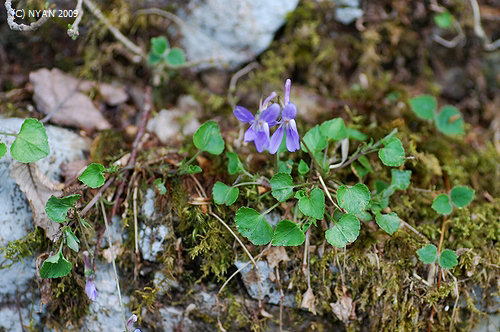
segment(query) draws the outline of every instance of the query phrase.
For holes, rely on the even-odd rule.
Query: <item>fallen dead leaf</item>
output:
[[[101,113],[94,105],[90,98],[86,95],[80,92],[80,86],[82,82],[71,76],[64,73],[56,68],[49,70],[45,68],[30,73],[29,77],[34,89],[34,94],[33,98],[41,112],[48,115],[53,123],[87,129],[96,129],[100,130],[107,129],[111,127],[107,120],[103,117]]]
[[[51,240],[55,242],[59,237],[58,233],[60,224],[52,221],[47,216],[45,210],[45,204],[52,194],[53,195],[59,197],[61,196],[64,185],[53,181],[46,176],[35,163],[26,164],[15,161],[11,162],[11,175],[19,186],[22,192],[24,192],[32,210],[33,218],[33,224],[40,227],[45,230],[46,236]]]
[[[337,317],[340,320],[345,324],[347,324],[351,315],[353,311],[353,302],[351,297],[347,296],[343,295],[345,296],[340,297],[336,303],[330,303],[333,312]]]
[[[68,185],[73,182],[76,178],[82,174],[86,167],[89,161],[85,160],[76,160],[78,161],[74,161],[66,163],[61,163],[60,167],[61,169],[61,175],[64,177],[65,181],[65,185]]]
[[[289,256],[288,256],[285,248],[281,246],[277,246],[279,247],[272,247],[265,252],[264,255],[265,255],[268,262],[270,268],[273,268],[278,266],[280,262],[284,261],[288,261],[290,260]]]
[[[36,279],[37,283],[40,293],[40,311],[42,308],[42,306],[51,302],[52,302],[52,291],[50,281],[52,279],[46,278],[42,279],[40,276],[40,269],[42,265],[43,261],[44,261],[50,256],[46,253],[41,253],[36,259]]]
[[[315,302],[315,297],[311,288],[308,288],[306,292],[303,295],[303,297],[301,305],[302,308],[306,308],[315,315],[316,315]]]
[[[116,106],[125,102],[129,98],[123,86],[117,86],[105,83],[101,83],[97,85],[100,94],[106,103],[111,106]]]

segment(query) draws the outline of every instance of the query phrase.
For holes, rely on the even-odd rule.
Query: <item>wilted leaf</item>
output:
[[[302,299],[301,308],[306,308],[315,315],[316,315],[315,302],[316,300],[313,292],[311,288],[308,288],[306,292],[303,295]]]
[[[57,240],[56,234],[58,233],[59,228],[59,224],[50,220],[45,211],[45,206],[48,199],[53,195],[57,197],[61,196],[64,185],[59,183],[56,183],[51,180],[44,174],[41,171],[36,164],[26,164],[15,161],[11,165],[11,174],[14,179],[26,196],[32,210],[33,216],[33,222],[35,226],[38,226],[44,229],[47,237],[53,241]]]
[[[351,315],[353,311],[353,302],[351,297],[347,296],[341,296],[336,303],[330,303],[333,312],[337,317],[340,320],[345,324],[347,324]]]
[[[264,255],[266,256],[268,263],[270,268],[273,268],[279,265],[280,262],[284,261],[288,261],[290,260],[289,256],[288,256],[285,248],[281,246],[276,246],[278,247],[272,247],[265,251]]]
[[[87,82],[82,82],[56,68],[49,70],[45,68],[30,73],[30,81],[33,85],[34,89],[34,94],[33,98],[37,105],[39,110],[46,114],[50,114],[52,123],[88,129],[97,129],[99,130],[111,128],[109,122],[103,117],[101,113],[94,105],[91,99],[86,95],[80,92],[80,85]]]

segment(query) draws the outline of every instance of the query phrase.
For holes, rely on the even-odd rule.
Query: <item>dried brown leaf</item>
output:
[[[56,68],[49,70],[44,68],[30,73],[29,77],[34,89],[34,94],[33,98],[37,105],[39,110],[51,117],[51,121],[58,124],[87,129],[96,129],[100,130],[110,128],[110,125],[88,96],[80,92],[80,88],[81,82],[75,78],[64,73]]]
[[[316,301],[315,296],[311,288],[308,288],[306,292],[303,295],[301,306],[302,308],[306,308],[315,315],[316,315],[315,302]]]
[[[81,175],[85,169],[88,164],[88,160],[76,160],[78,161],[73,161],[66,163],[61,163],[60,167],[61,169],[61,174],[64,178],[65,180],[65,184],[67,185],[73,182],[77,177]]]
[[[35,163],[26,164],[15,161],[13,161],[11,165],[11,174],[13,178],[19,186],[22,192],[24,192],[32,210],[34,225],[44,229],[47,237],[52,241],[56,241],[58,237],[59,224],[50,220],[47,216],[45,210],[45,206],[48,199],[53,195],[58,197],[61,196],[64,185],[53,181],[46,176]]]
[[[277,266],[278,266],[281,261],[289,261],[290,259],[288,255],[287,254],[286,249],[282,246],[278,246],[276,247],[272,247],[267,250],[264,254],[265,255],[271,269]]]
[[[345,296],[340,297],[336,303],[330,303],[333,312],[337,317],[340,320],[344,323],[347,324],[351,315],[353,311],[353,302],[351,297],[347,296],[343,295]]]
[[[48,304],[52,301],[52,291],[50,282],[51,278],[46,278],[42,279],[40,276],[40,269],[42,265],[43,261],[45,261],[50,255],[46,253],[41,253],[36,259],[36,279],[38,287],[40,291],[40,310],[43,305]]]

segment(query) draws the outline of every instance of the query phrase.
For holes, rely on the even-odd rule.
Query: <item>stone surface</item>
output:
[[[97,301],[91,303],[89,307],[89,313],[85,318],[84,326],[86,331],[96,331],[123,332],[124,329],[120,305],[114,277],[112,265],[108,263],[104,263],[98,262],[96,269],[96,277],[95,282],[98,293]],[[126,318],[130,317],[131,313],[126,308],[130,298],[122,293],[122,299],[126,312]]]
[[[359,8],[360,4],[359,0],[335,0],[336,5],[335,12],[335,19],[339,22],[343,24],[348,25],[352,23],[357,19],[363,16],[364,13],[362,9]]]
[[[257,264],[259,268],[260,275],[261,295],[261,299],[265,300],[269,303],[279,305],[281,297],[276,284],[269,279],[274,274],[274,269],[270,268],[267,262],[263,261],[258,261]],[[255,299],[259,299],[259,288],[257,280],[257,271],[251,263],[240,271],[241,277],[250,296]],[[283,305],[290,307],[296,307],[297,305],[293,294],[284,294]],[[247,263],[239,260],[237,260],[234,265],[239,269]]]
[[[39,295],[30,293],[37,286],[29,287],[35,273],[35,257],[27,257],[21,262],[17,262],[9,268],[0,271],[0,314],[2,318],[0,322],[0,330],[4,328],[9,331],[22,331],[19,315],[16,306],[16,293],[23,296],[20,300],[22,305],[21,312],[24,325],[29,325],[30,317],[34,319],[35,323],[39,321],[39,313],[35,312],[39,309]],[[33,228],[31,210],[23,193],[10,175],[10,166],[12,159],[9,152],[0,160],[0,246],[5,246],[8,242],[22,238]],[[49,156],[37,162],[41,170],[50,178],[55,181],[60,181],[60,167],[61,163],[84,159],[83,150],[88,149],[88,143],[82,138],[68,130],[52,126],[46,126],[49,144],[51,152]],[[0,132],[18,133],[24,119],[16,118],[0,118]],[[15,138],[11,136],[1,136],[1,141],[6,143],[9,148]],[[34,297],[35,302],[31,305]]]
[[[262,0],[242,0],[238,1],[226,0],[195,0],[189,2],[185,12],[178,13],[185,23],[181,30],[183,36],[181,43],[189,61],[198,61],[213,58],[219,66],[227,64],[233,69],[246,62],[250,61],[267,48],[273,39],[276,31],[284,24],[286,15],[297,7],[298,0],[276,0],[272,1]],[[200,68],[210,66],[206,64]]]

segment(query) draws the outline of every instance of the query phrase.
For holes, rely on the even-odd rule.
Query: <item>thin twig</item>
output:
[[[92,208],[102,195],[105,190],[114,182],[115,178],[114,176],[110,178],[109,178],[106,183],[102,186],[98,192],[93,198],[83,209],[80,214],[81,217],[84,217],[88,211]]]
[[[115,261],[116,257],[114,253],[112,239],[110,233],[106,212],[102,200],[100,200],[100,203],[104,220],[109,244],[110,248],[109,248],[112,258],[112,264],[116,286],[118,294],[118,297],[121,309],[122,317],[125,328],[126,331],[127,329],[127,322],[125,314],[124,306],[122,300],[119,282]]]
[[[135,253],[139,255],[138,240],[138,230],[137,211],[137,199],[138,185],[137,180],[134,185],[133,196],[133,203],[134,223],[134,227],[135,247]]]
[[[70,29],[67,30],[68,37],[75,38],[79,36],[79,24],[83,16],[82,1],[84,0],[78,0],[75,10],[77,11],[77,16]]]
[[[228,92],[227,99],[229,104],[234,108],[236,105],[234,101],[234,97],[233,94],[236,90],[236,85],[238,80],[242,77],[247,74],[254,69],[258,68],[260,65],[256,62],[255,61],[250,63],[238,71],[231,77]]]
[[[339,206],[335,203],[331,196],[327,187],[322,177],[319,172],[316,172],[318,177],[319,177],[320,182],[323,187],[324,190],[327,196],[333,205],[339,210],[341,210]]]
[[[95,16],[107,27],[114,36],[117,39],[121,42],[131,51],[143,59],[147,59],[142,49],[131,41],[121,33],[118,29],[114,27],[104,15],[98,7],[90,0],[82,0],[86,6],[90,11]]]
[[[472,7],[473,12],[474,24],[474,32],[479,38],[483,40],[483,46],[485,50],[489,51],[493,51],[500,47],[500,38],[493,42],[491,42],[487,36],[482,27],[481,21],[480,10],[477,0],[469,0]]]
[[[20,11],[12,8],[12,0],[5,0],[5,7],[7,11],[7,22],[11,30],[16,31],[26,32],[30,31],[34,31],[41,27],[48,19],[50,15],[43,16],[35,22],[33,22],[29,25],[15,23],[16,12]],[[25,10],[22,8],[23,17],[24,19],[25,13],[24,15]]]

